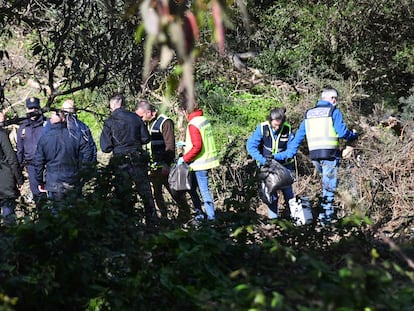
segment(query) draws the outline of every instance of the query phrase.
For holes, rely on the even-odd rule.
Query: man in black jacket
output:
[[[49,198],[55,201],[62,201],[67,195],[70,190],[76,190],[80,191],[80,179],[79,170],[83,167],[82,159],[91,159],[93,151],[88,142],[81,138],[81,133],[70,133],[66,125],[64,114],[60,111],[52,111],[50,119],[51,126],[49,131],[40,137],[37,148],[34,162],[35,166],[36,180],[39,185],[39,191],[48,193]],[[45,184],[43,178],[45,171]],[[80,156],[84,154],[84,158]]]
[[[131,185],[135,183],[135,187],[143,202],[147,223],[153,222],[156,218],[156,214],[148,176],[148,168],[149,158],[148,154],[143,150],[142,145],[150,142],[150,136],[144,122],[136,114],[125,109],[125,99],[123,95],[119,94],[114,94],[110,100],[110,106],[111,116],[104,123],[100,139],[100,144],[102,151],[106,153],[113,152],[113,156],[110,164],[113,170],[114,178],[115,194],[120,204],[124,206],[124,212],[131,213],[134,209],[135,196]]]
[[[15,221],[15,214],[14,210],[16,205],[15,199],[19,196],[19,190],[23,184],[23,177],[17,161],[16,153],[14,151],[11,144],[8,133],[4,128],[0,128],[0,201],[1,215],[3,219],[3,223],[7,225],[13,224]],[[0,122],[4,122],[5,116],[1,111],[0,114]]]

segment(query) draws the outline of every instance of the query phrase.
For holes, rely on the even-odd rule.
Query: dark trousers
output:
[[[28,175],[30,189],[32,193],[34,202],[35,202],[37,209],[39,209],[40,210],[47,196],[46,193],[40,192],[38,188],[38,182],[36,181],[35,174],[35,169],[34,165],[28,164],[26,167]]]
[[[136,193],[138,193],[143,203],[145,216],[148,222],[154,221],[156,217],[155,205],[151,190],[148,174],[148,165],[142,161],[139,156],[132,154],[127,155],[120,155],[114,156],[111,160],[111,164],[113,172],[114,178],[115,197],[123,208],[125,212],[131,214],[134,210],[134,203],[136,200]]]
[[[169,186],[168,179],[168,174],[169,170],[168,167],[163,168],[159,168],[152,170],[150,174],[150,181],[152,185],[153,189],[154,198],[158,208],[163,218],[167,218],[168,213],[168,209],[163,195],[163,186],[169,192],[171,196],[177,204],[178,210],[178,218],[185,221],[190,219],[190,207],[187,202],[185,195],[185,192],[180,192],[171,190]]]
[[[1,217],[3,220],[3,224],[7,226],[7,225],[11,225],[15,224],[16,220],[15,210],[16,204],[15,199],[1,199],[0,201]]]

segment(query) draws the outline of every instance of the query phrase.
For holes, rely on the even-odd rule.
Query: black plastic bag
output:
[[[178,165],[174,164],[171,168],[168,178],[168,182],[171,190],[176,191],[187,191],[191,189],[191,175],[190,168],[188,164],[184,162],[184,163]]]
[[[290,170],[275,160],[273,159],[268,161],[259,169],[258,178],[264,183],[266,187],[267,193],[272,194],[276,193],[276,191],[287,187],[291,185],[294,181],[293,177]]]

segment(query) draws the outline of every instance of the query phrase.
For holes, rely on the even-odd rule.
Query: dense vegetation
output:
[[[414,113],[413,14],[411,1],[284,1],[248,0],[244,8],[241,1],[187,1],[195,13],[200,31],[194,73],[196,99],[213,123],[222,166],[211,174],[218,216],[214,224],[205,223],[199,228],[185,226],[178,218],[161,225],[155,231],[142,221],[142,204],[137,201],[136,218],[125,215],[110,195],[112,177],[103,164],[90,174],[83,198],[72,199],[57,217],[47,212],[40,216],[23,199],[19,205],[19,225],[12,228],[0,227],[0,310],[388,310],[411,310],[414,300],[412,227],[414,155],[413,122]],[[6,1],[0,12],[0,66],[1,104],[11,118],[24,114],[23,100],[29,95],[40,96],[47,106],[58,106],[65,97],[74,97],[80,107],[80,118],[92,127],[95,137],[99,137],[102,118],[107,114],[107,95],[118,90],[128,95],[130,106],[140,96],[147,97],[177,120],[177,137],[182,137],[182,116],[175,114],[179,101],[175,93],[183,68],[184,59],[173,58],[161,68],[155,60],[163,60],[161,45],[178,48],[166,24],[157,31],[169,39],[150,46],[141,21],[139,6],[147,1],[40,1]],[[296,129],[305,110],[313,106],[321,88],[326,85],[335,86],[341,93],[340,107],[350,128],[355,128],[361,135],[354,157],[342,161],[338,205],[342,218],[333,226],[321,228],[315,225],[296,227],[286,220],[268,223],[257,195],[254,166],[244,151],[245,140],[273,106],[287,106],[290,121]],[[305,145],[298,154],[297,181],[294,185],[296,194],[309,196],[314,207],[318,206],[320,182],[314,175]],[[212,3],[221,3],[221,19],[227,27],[224,52],[220,52],[210,38],[218,39],[208,7]],[[171,21],[180,22],[187,5],[184,1],[171,2]],[[143,76],[142,69],[152,51],[151,75]]]

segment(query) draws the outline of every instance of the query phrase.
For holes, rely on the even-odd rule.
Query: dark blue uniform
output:
[[[20,126],[18,130],[17,137],[17,157],[20,167],[26,166],[27,171],[30,185],[30,189],[33,195],[33,199],[37,204],[41,198],[46,196],[38,191],[38,184],[35,177],[34,160],[37,146],[47,120],[43,115],[39,115],[35,120],[29,119],[25,120]]]
[[[52,196],[61,199],[66,193],[66,192],[80,186],[80,181],[79,170],[84,163],[80,155],[83,154],[86,159],[92,158],[93,151],[85,140],[81,139],[81,134],[78,132],[74,133],[70,133],[65,123],[51,124],[49,131],[39,138],[35,159],[36,182],[43,185],[43,179],[44,173],[46,170],[45,181],[45,188]]]
[[[89,128],[86,124],[79,120],[75,114],[69,113],[64,112],[66,119],[67,127],[72,137],[79,137],[79,133],[81,138],[81,139],[85,140],[90,146],[92,153],[90,158],[85,157],[85,155],[81,154],[81,160],[88,162],[97,162],[97,148],[91,132]],[[44,133],[49,132],[51,125],[48,121],[44,129]]]

